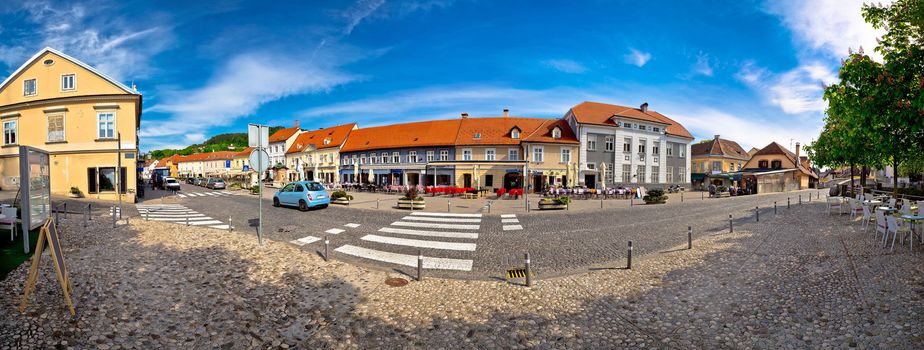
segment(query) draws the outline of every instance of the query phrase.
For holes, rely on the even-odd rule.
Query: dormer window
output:
[[[478,140],[481,139],[481,133],[475,133],[474,135],[474,139]]]
[[[513,128],[510,133],[511,134],[511,138],[515,139],[519,139],[520,137],[520,130],[516,128]]]
[[[330,143],[330,139],[324,139],[323,142],[324,145],[328,145]]]
[[[555,127],[552,131],[552,137],[556,139],[562,138],[561,137],[561,129],[557,127]]]
[[[623,123],[623,127],[626,128],[632,128],[632,124],[630,123]]]

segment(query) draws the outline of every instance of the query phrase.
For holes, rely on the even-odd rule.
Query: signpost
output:
[[[258,220],[258,227],[257,231],[259,244],[262,245],[262,209],[263,205],[262,196],[263,190],[262,179],[263,175],[269,166],[269,157],[265,150],[268,146],[269,133],[269,127],[265,125],[253,124],[248,124],[248,139],[249,147],[255,147],[248,159],[253,170],[257,172],[258,188],[259,215]]]

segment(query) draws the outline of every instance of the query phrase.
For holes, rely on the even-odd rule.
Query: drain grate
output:
[[[393,287],[399,287],[407,285],[409,282],[408,280],[401,278],[391,277],[393,278],[388,278],[385,280],[385,284],[390,286]]]
[[[526,278],[526,269],[524,268],[515,268],[511,269],[508,269],[506,274],[508,279],[517,279]],[[535,273],[531,272],[531,277],[535,277]]]

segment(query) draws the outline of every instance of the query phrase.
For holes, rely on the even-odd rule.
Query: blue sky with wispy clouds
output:
[[[599,1],[575,2],[427,0],[409,1],[363,0],[337,1],[238,1],[234,2],[93,0],[89,1],[21,1],[0,3],[0,71],[7,75],[44,46],[52,46],[84,61],[128,84],[134,82],[145,97],[141,132],[142,150],[184,146],[221,132],[245,132],[247,122],[289,126],[298,118],[304,128],[316,128],[354,121],[366,126],[436,118],[454,118],[464,111],[476,116],[497,116],[506,107],[516,116],[560,117],[574,104],[587,100],[634,106],[644,103],[684,124],[699,139],[719,134],[745,145],[760,147],[774,140],[788,146],[793,141],[809,142],[819,132],[823,117],[822,84],[835,81],[840,59],[853,47],[872,52],[877,32],[862,21],[859,0],[695,1]]]

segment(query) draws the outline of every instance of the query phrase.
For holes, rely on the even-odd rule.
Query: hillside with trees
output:
[[[222,151],[242,151],[248,146],[248,137],[247,133],[225,133],[213,136],[202,143],[198,144],[193,144],[182,149],[167,149],[153,150],[149,152],[151,159],[162,159],[176,154],[183,155],[188,155],[196,153],[200,153]],[[285,127],[281,126],[270,127],[269,134],[271,134]]]

